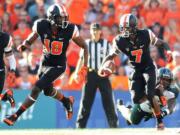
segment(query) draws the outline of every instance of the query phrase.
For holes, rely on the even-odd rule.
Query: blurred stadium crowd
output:
[[[151,54],[158,67],[166,66],[173,70],[179,66],[180,66],[180,0],[53,0],[0,0],[0,17],[3,24],[3,30],[11,35],[12,35],[14,43],[14,51],[17,63],[16,79],[10,82],[7,77],[6,87],[15,88],[26,89],[30,89],[36,81],[37,79],[36,75],[38,71],[40,61],[43,48],[41,42],[38,40],[33,44],[31,50],[26,51],[22,54],[18,53],[16,49],[17,45],[21,44],[24,39],[31,33],[31,29],[33,22],[39,18],[46,17],[46,11],[49,6],[54,3],[63,3],[66,7],[69,14],[69,18],[72,23],[77,24],[80,30],[82,36],[86,39],[90,37],[89,28],[90,23],[95,22],[99,22],[102,26],[102,36],[112,42],[113,37],[118,33],[118,24],[120,16],[125,13],[133,13],[138,17],[139,21],[139,27],[142,28],[148,27],[154,32],[156,36],[163,39],[169,43],[170,47],[173,52],[174,61],[171,63],[167,63],[162,49],[151,48]],[[73,81],[71,77],[76,66],[77,61],[79,56],[79,50],[81,49],[72,42],[68,48],[67,57],[67,68],[66,73],[57,80],[54,84],[57,88],[61,89],[70,90],[80,90],[82,84],[77,84]],[[128,80],[127,76],[131,73],[131,69],[128,65],[127,58],[125,55],[120,55],[116,60],[116,73],[110,77],[112,84],[113,89],[128,90]],[[180,80],[180,75],[176,75],[179,76]]]

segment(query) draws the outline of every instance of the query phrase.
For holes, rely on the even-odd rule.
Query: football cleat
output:
[[[10,116],[9,117],[4,119],[3,122],[10,126],[13,126],[16,121],[18,118],[16,114],[14,114]]]
[[[68,101],[67,99],[67,103],[64,104],[66,115],[67,120],[70,120],[72,118],[73,114],[73,110],[74,98],[73,96],[69,96]]]
[[[157,126],[157,130],[164,130],[165,126],[164,128],[164,123],[158,123]]]
[[[118,111],[122,113],[120,108],[122,108],[119,106],[124,106],[124,103],[122,99],[118,99],[117,101],[117,105]],[[131,125],[131,124],[127,119],[126,121],[127,125]],[[130,105],[128,105],[127,108],[130,109],[133,107]]]
[[[15,107],[15,101],[13,97],[13,91],[9,89],[7,89],[3,97],[4,102],[5,101],[9,101],[10,104],[12,108]]]

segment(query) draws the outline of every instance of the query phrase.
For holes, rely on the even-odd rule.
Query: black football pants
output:
[[[130,88],[132,99],[135,104],[138,104],[140,99],[144,97],[146,95],[149,100],[153,99],[152,98],[155,94],[156,77],[156,73],[155,68],[152,64],[152,66],[148,66],[148,67],[142,70],[137,70],[134,72],[132,74],[130,78]]]
[[[41,66],[39,72],[39,79],[36,83],[35,86],[44,91],[44,93],[46,96],[50,96],[53,90],[53,83],[58,77],[64,73],[66,67],[65,66],[63,67],[55,67]]]
[[[108,123],[111,128],[116,128],[117,126],[118,118],[117,120],[117,115],[115,109],[113,97],[112,88],[110,82],[108,78],[103,78],[97,75],[98,74],[94,71],[90,71],[92,72],[88,72],[87,78],[87,82],[84,86],[82,90],[82,94],[80,103],[79,114],[78,112],[76,127],[79,128],[85,128],[89,117],[90,113],[94,100],[96,93],[97,88],[99,88],[102,99],[103,108],[104,108]]]

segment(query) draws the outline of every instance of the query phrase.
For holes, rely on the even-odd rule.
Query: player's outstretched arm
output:
[[[83,83],[81,82],[85,80],[82,79],[85,79],[84,76],[83,76],[79,74],[82,66],[83,64],[83,53],[84,53],[82,49],[81,48],[80,53],[79,60],[78,60],[75,71],[73,75],[73,80],[77,83]]]
[[[88,49],[87,45],[85,41],[80,35],[80,33],[78,28],[75,24],[73,35],[72,34],[72,39],[77,45],[83,49],[84,55],[83,54],[84,58],[84,66],[83,67],[87,68],[88,58]]]
[[[164,41],[160,39],[158,39],[155,45],[155,46],[163,48],[166,50],[166,55],[165,53],[167,61],[168,62],[172,62],[173,58],[172,57],[172,53],[170,49],[168,44]]]
[[[22,44],[18,46],[17,50],[21,52],[27,50],[25,49],[30,48],[31,44],[38,38],[38,33],[37,33],[33,31],[27,38],[27,40],[26,38]]]
[[[148,30],[150,39],[150,44],[155,46],[159,48],[160,46],[160,48],[164,48],[166,51],[167,62],[171,62],[172,60],[172,53],[170,49],[168,44],[164,41],[163,40],[156,37],[154,33],[150,30]]]
[[[83,49],[84,55],[83,54],[84,60],[84,66],[87,67],[88,59],[88,48],[86,43],[82,37],[80,36],[73,38],[73,40],[77,45]]]
[[[81,61],[82,63],[82,57],[80,57],[80,59],[78,63],[78,68],[80,68],[75,70],[78,71],[78,78],[76,79],[77,83],[81,82],[82,80],[86,80],[87,73],[88,69],[87,65],[88,61],[88,48],[86,43],[82,37],[81,36],[77,36],[73,38],[73,41],[80,47],[81,47],[84,53],[83,54],[83,58],[84,62],[82,65]]]

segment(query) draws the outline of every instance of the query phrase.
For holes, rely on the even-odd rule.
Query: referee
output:
[[[112,88],[109,80],[108,77],[100,77],[98,74],[98,70],[100,67],[103,60],[110,50],[110,44],[106,39],[102,39],[101,36],[101,27],[98,23],[94,23],[90,25],[90,29],[91,39],[87,39],[86,42],[88,46],[89,50],[88,68],[89,70],[87,74],[87,80],[83,88],[82,93],[80,104],[79,113],[78,112],[76,127],[79,128],[85,128],[89,117],[90,113],[94,100],[96,94],[96,90],[99,88],[102,99],[103,105],[108,122],[110,128],[116,128],[118,124],[118,121],[115,109],[112,91]],[[78,64],[75,73],[76,74],[80,68],[83,61],[83,50],[81,50],[80,55],[81,59],[78,62]]]

